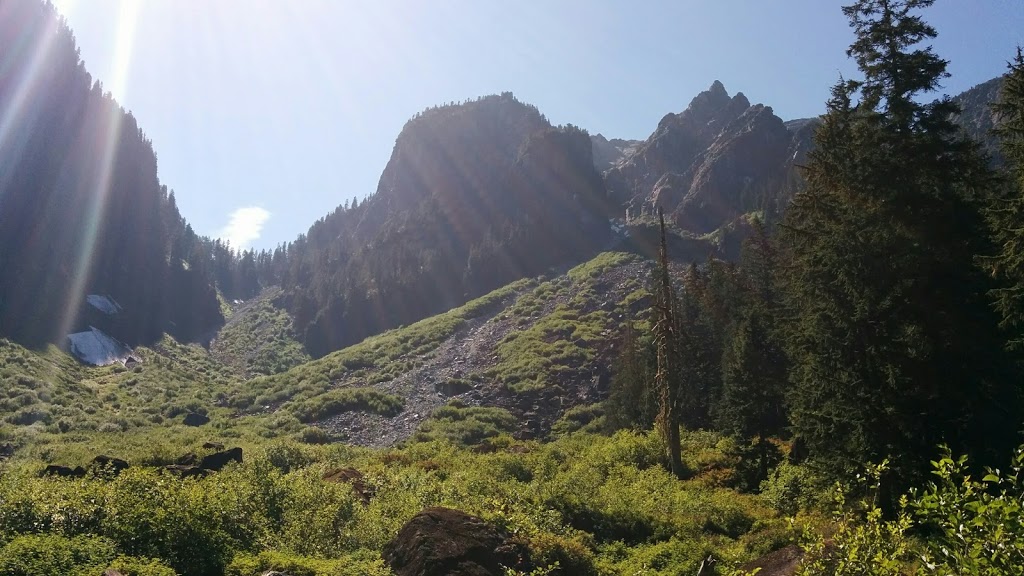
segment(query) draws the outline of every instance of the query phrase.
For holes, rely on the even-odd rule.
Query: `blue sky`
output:
[[[231,237],[235,246],[269,248],[294,237],[345,200],[372,194],[405,120],[428,106],[506,91],[538,107],[553,123],[572,123],[609,137],[646,138],[666,112],[683,110],[693,96],[719,78],[730,92],[743,91],[751,101],[768,104],[784,119],[817,115],[839,74],[856,75],[844,52],[853,37],[840,10],[843,0],[635,0],[524,0],[516,3],[485,0],[55,0],[75,34],[86,66],[136,117],[157,151],[161,180],[174,190],[181,212],[200,234]],[[1024,3],[1020,0],[940,0],[924,16],[939,30],[935,50],[950,62],[951,77],[942,91],[954,94],[1002,73],[1017,44],[1024,44]]]

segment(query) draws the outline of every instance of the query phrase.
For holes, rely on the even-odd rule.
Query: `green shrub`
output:
[[[441,439],[465,446],[477,444],[486,439],[496,437],[503,433],[509,433],[514,430],[517,421],[513,415],[504,409],[492,407],[470,407],[456,400],[436,410],[422,425],[414,437],[415,441],[424,442]]]
[[[297,556],[283,552],[267,551],[256,555],[244,554],[237,555],[226,570],[225,576],[259,576],[271,570],[282,572],[292,576],[388,576],[392,573],[384,565],[383,561],[378,558],[374,560],[357,558],[351,558],[328,560]]]
[[[375,413],[385,416],[394,416],[401,412],[404,407],[401,398],[385,393],[373,388],[346,388],[332,391],[318,396],[291,407],[292,411],[300,422],[305,423],[319,421],[334,415],[351,411],[359,411]]]
[[[332,441],[331,435],[324,430],[318,427],[305,427],[300,434],[300,441],[307,444],[326,444]]]
[[[100,574],[117,556],[116,548],[113,542],[107,539],[93,536],[78,536],[70,538],[58,535],[33,534],[17,536],[0,549],[0,574],[7,576],[82,576]]]

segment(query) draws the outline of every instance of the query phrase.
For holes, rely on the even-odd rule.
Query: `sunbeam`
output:
[[[110,189],[111,177],[117,158],[117,149],[120,136],[122,114],[110,113],[107,117],[107,123],[100,146],[100,156],[99,175],[87,202],[84,217],[85,229],[79,243],[67,299],[62,315],[61,334],[66,334],[74,322],[88,283],[97,236],[102,224]],[[138,13],[139,3],[129,0],[121,3],[119,12],[111,84],[112,94],[123,97],[126,86]]]

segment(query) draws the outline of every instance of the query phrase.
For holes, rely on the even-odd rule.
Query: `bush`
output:
[[[348,558],[336,560],[329,560],[304,557],[276,551],[266,551],[257,555],[243,554],[237,555],[225,571],[225,576],[259,576],[270,571],[282,572],[291,576],[388,576],[392,573],[384,565],[380,558],[374,560],[355,558]]]
[[[59,576],[97,574],[103,571],[117,555],[115,544],[108,539],[91,536],[77,536],[72,538],[56,535],[33,534],[16,537],[0,549],[0,574],[7,576]]]
[[[515,417],[505,409],[490,407],[470,407],[456,400],[436,410],[422,425],[414,437],[416,441],[425,442],[442,439],[464,446],[475,445],[487,439],[496,437],[503,433],[513,432],[516,422]]]
[[[403,410],[404,406],[400,397],[384,393],[372,388],[352,388],[335,390],[300,403],[290,408],[300,422],[305,423],[319,421],[340,413],[352,411],[359,411],[375,413],[384,416],[395,416]]]
[[[317,445],[330,443],[332,439],[331,435],[324,430],[318,427],[306,427],[300,434],[300,441],[304,443]]]
[[[176,576],[175,571],[157,560],[119,555],[115,543],[109,539],[92,535],[82,535],[70,537],[53,534],[29,534],[15,537],[0,549],[0,574],[7,576],[94,576],[111,567],[126,576]]]

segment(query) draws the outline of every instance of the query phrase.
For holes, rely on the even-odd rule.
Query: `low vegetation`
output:
[[[280,289],[268,289],[251,301],[241,304],[231,314],[225,327],[221,329],[211,346],[211,351],[216,358],[236,370],[244,377],[277,374],[304,363],[311,359],[294,332],[291,318],[286,311],[275,306],[273,300],[281,294]]]
[[[693,478],[678,483],[665,471],[661,443],[655,435],[621,432],[611,437],[577,433],[548,444],[516,442],[507,436],[493,437],[488,451],[472,450],[444,441],[419,442],[400,449],[373,451],[337,445],[312,446],[276,441],[246,453],[245,462],[205,478],[181,480],[147,467],[133,467],[112,480],[98,477],[70,480],[38,477],[42,462],[24,457],[6,465],[0,480],[0,555],[5,566],[31,567],[34,574],[57,574],[72,564],[84,570],[111,563],[143,567],[132,573],[159,575],[175,573],[185,576],[220,573],[255,576],[271,569],[314,575],[387,574],[379,550],[413,514],[430,505],[453,506],[501,525],[528,544],[535,558],[561,567],[565,574],[691,574],[709,554],[731,564],[751,558],[791,541],[787,523],[757,497],[739,495],[719,484],[717,469],[729,461],[720,449],[721,437],[699,433],[687,438],[694,446]],[[349,485],[321,481],[326,470],[340,466],[360,469],[376,496],[364,505]],[[494,422],[499,426],[503,418],[498,411],[451,407],[443,410],[436,420]],[[158,458],[140,446],[117,454],[133,461],[151,461]]]

